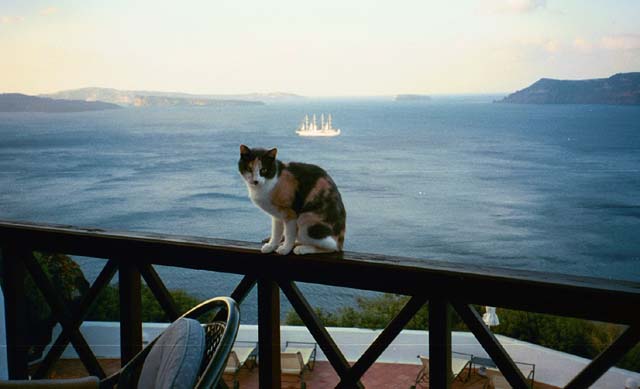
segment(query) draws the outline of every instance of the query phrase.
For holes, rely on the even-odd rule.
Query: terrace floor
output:
[[[375,363],[362,378],[362,382],[367,389],[402,388],[406,389],[415,384],[415,379],[420,367],[419,365],[382,363]],[[338,377],[331,365],[325,361],[317,361],[313,371],[305,373],[304,378],[307,388],[311,389],[318,388],[328,388],[335,387],[338,382]],[[56,363],[49,378],[70,378],[86,376],[87,372],[80,361],[76,359],[62,359]],[[489,379],[478,374],[474,370],[469,378],[463,382],[459,380],[454,381],[452,388],[457,389],[461,388],[480,389],[489,388]],[[240,389],[258,389],[258,367],[250,371],[246,369],[242,369],[239,375]],[[107,374],[111,374],[119,369],[121,362],[117,359],[99,359],[100,363]],[[283,376],[282,389],[300,388],[300,379],[295,376]],[[538,389],[552,389],[556,387],[536,382],[534,387]],[[224,378],[229,387],[233,387],[232,376],[226,374]],[[487,375],[500,374],[488,370]],[[429,385],[423,384],[418,388],[425,388]]]

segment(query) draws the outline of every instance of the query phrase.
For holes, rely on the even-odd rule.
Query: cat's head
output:
[[[257,188],[265,184],[269,180],[275,178],[277,171],[277,160],[276,162],[277,149],[275,148],[268,150],[260,148],[250,148],[244,145],[240,145],[240,158],[238,164],[239,173],[245,181],[248,187],[253,188]]]

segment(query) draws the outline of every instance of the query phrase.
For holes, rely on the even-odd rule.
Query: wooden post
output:
[[[142,349],[142,331],[141,308],[141,284],[140,273],[134,263],[135,262],[124,259],[119,261],[119,289],[120,311],[120,335],[121,357],[121,366],[123,366]]]
[[[281,381],[280,374],[281,370],[280,359],[280,312],[279,289],[275,281],[262,278],[258,280],[258,326],[259,354],[259,387],[263,389],[279,389],[281,386]]]
[[[25,266],[20,257],[20,252],[12,248],[2,250],[2,263],[4,268],[3,277],[4,287],[7,354],[7,358],[9,374],[9,379],[26,379],[28,375],[28,360],[27,355],[28,347],[26,339],[27,326],[26,311],[25,279],[26,271]]]
[[[444,299],[441,298],[437,299],[430,299],[428,304],[429,308],[429,387],[447,389],[451,388],[451,311],[449,303]]]

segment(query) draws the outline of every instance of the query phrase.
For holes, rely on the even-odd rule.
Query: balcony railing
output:
[[[25,344],[25,277],[28,271],[42,292],[63,329],[33,377],[45,377],[68,343],[72,343],[89,373],[104,378],[104,372],[78,329],[91,304],[117,272],[120,280],[121,358],[123,364],[142,348],[141,315],[141,277],[146,282],[170,318],[179,316],[174,302],[152,265],[160,265],[245,275],[231,295],[240,304],[257,283],[258,291],[259,382],[261,388],[280,388],[280,289],[284,293],[339,376],[341,388],[363,387],[359,380],[420,308],[428,301],[429,327],[430,388],[450,388],[451,338],[451,310],[456,311],[513,387],[526,388],[528,382],[470,304],[488,305],[628,325],[624,332],[569,383],[566,388],[585,388],[592,384],[640,340],[640,283],[565,275],[418,259],[356,253],[297,256],[263,255],[257,244],[237,241],[146,233],[107,231],[66,226],[0,221],[0,246],[2,252],[9,373],[12,379],[27,378],[27,354]],[[407,295],[411,297],[405,306],[354,364],[349,364],[295,283],[304,282]],[[33,257],[34,250],[106,259],[104,268],[76,308],[70,309]]]

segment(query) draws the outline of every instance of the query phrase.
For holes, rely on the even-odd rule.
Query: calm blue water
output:
[[[148,231],[258,241],[269,234],[269,219],[251,204],[236,169],[238,144],[279,148],[279,158],[320,164],[330,172],[341,190],[348,214],[346,249],[460,262],[640,281],[640,107],[606,106],[552,106],[491,104],[492,96],[439,98],[429,103],[396,103],[383,99],[317,100],[252,107],[140,109],[68,114],[0,114],[0,218],[60,223],[115,229]],[[202,297],[231,292],[238,276],[161,268],[161,273],[170,288],[184,288]],[[293,131],[305,113],[331,112],[344,134],[336,138],[318,139],[296,137]],[[310,302],[328,307],[352,303],[355,292],[305,285]],[[103,261],[83,258],[82,265],[88,278],[95,278]],[[243,312],[247,321],[255,320],[253,296]]]

